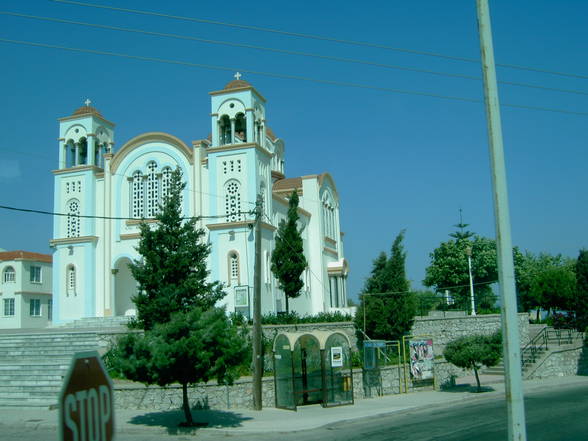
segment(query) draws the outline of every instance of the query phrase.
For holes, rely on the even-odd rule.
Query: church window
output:
[[[67,238],[80,237],[80,205],[78,201],[74,199],[68,202],[67,207]]]
[[[14,316],[15,314],[15,301],[14,297],[9,299],[4,299],[4,316]]]
[[[143,176],[140,171],[136,171],[133,175],[132,182],[132,193],[131,197],[132,203],[132,218],[142,218],[144,214],[143,211]]]
[[[235,123],[235,142],[247,142],[246,125],[246,121],[245,117],[242,113],[236,114]]]
[[[335,224],[335,208],[330,195],[326,194],[323,198],[323,213],[322,217],[323,219],[323,223],[324,235],[329,238],[335,240],[336,231]]]
[[[11,283],[15,282],[16,278],[15,275],[15,271],[13,267],[9,266],[5,268],[3,275],[3,282],[6,283]]]
[[[330,276],[329,279],[330,297],[331,303],[331,307],[338,307],[340,306],[339,297],[339,284],[338,282],[339,278],[335,276]]]
[[[88,148],[87,144],[87,140],[83,137],[79,142],[79,152],[78,165],[83,165],[87,164]]]
[[[76,288],[76,270],[74,265],[68,265],[66,271],[66,281],[67,295],[71,295],[74,294],[75,296]]]
[[[81,181],[77,181],[77,192],[81,192],[82,186]]]
[[[219,141],[220,145],[231,144],[232,140],[231,139],[231,125],[229,117],[227,115],[223,115],[220,119],[219,124]]]
[[[227,174],[227,161],[223,161],[223,174]]]
[[[66,190],[66,194],[69,194],[70,190],[70,184],[68,181],[65,185]]]
[[[229,285],[239,285],[239,257],[236,251],[231,251],[228,256],[229,266]]]
[[[237,172],[241,172],[241,160],[237,160],[236,163],[237,161]]]
[[[75,159],[76,149],[74,143],[71,141],[65,145],[66,165],[67,169],[76,165],[76,157]]]
[[[225,208],[226,222],[235,222],[243,219],[241,212],[241,200],[239,184],[238,182],[233,180],[228,183],[225,188]]]
[[[147,164],[148,175],[147,173],[146,190],[146,218],[154,218],[158,211],[159,195],[159,182],[157,174],[157,165],[153,160]]]
[[[170,167],[165,167],[162,171],[161,191],[162,195],[162,202],[165,203],[165,202],[170,195],[171,191],[171,177],[172,171]]]

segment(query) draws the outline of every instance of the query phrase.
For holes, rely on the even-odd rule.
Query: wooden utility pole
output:
[[[477,12],[484,84],[484,88],[489,144],[492,173],[493,193],[496,228],[497,256],[499,283],[501,298],[502,328],[505,370],[506,396],[508,419],[508,441],[526,441],[526,430],[522,383],[521,360],[513,259],[505,165],[499,104],[488,0],[477,0]]]
[[[262,355],[262,338],[261,315],[261,221],[263,210],[263,198],[259,194],[256,201],[255,216],[255,254],[254,277],[253,321],[253,364],[254,368],[253,383],[253,392],[254,410],[262,410],[262,378],[263,374]]]

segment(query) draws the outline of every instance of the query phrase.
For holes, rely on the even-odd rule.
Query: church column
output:
[[[234,144],[235,142],[235,118],[231,118],[230,120],[231,126],[231,144]]]
[[[59,164],[58,168],[61,169],[66,168],[67,149],[67,145],[64,138],[60,138],[58,139],[59,145]]]
[[[87,138],[87,164],[90,165],[96,165],[95,162],[96,153],[95,152],[96,144],[96,140],[95,135],[91,134],[89,134]]]
[[[79,141],[74,143],[75,147],[74,160],[73,166],[75,166],[79,165],[79,159],[80,145]]]
[[[246,125],[246,142],[254,142],[255,131],[254,116],[253,109],[249,108],[251,109],[246,109],[245,121]]]
[[[107,218],[111,216],[111,195],[112,191],[111,186],[111,181],[112,177],[110,169],[110,162],[113,156],[110,152],[104,155],[104,215],[106,219],[104,221],[104,232],[103,236],[104,246],[104,275],[103,273],[104,281],[103,283],[104,287],[104,316],[111,316],[113,312],[112,309],[112,285],[111,262],[111,245],[112,241],[111,234],[111,220]]]

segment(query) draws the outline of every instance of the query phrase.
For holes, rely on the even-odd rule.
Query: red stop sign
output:
[[[63,385],[59,400],[59,418],[60,440],[66,441],[111,441],[114,437],[114,419],[113,390],[111,381],[97,352],[82,352],[74,355],[70,369]]]

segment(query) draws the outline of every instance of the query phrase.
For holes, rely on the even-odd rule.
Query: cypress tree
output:
[[[272,254],[271,263],[271,270],[279,282],[279,288],[284,291],[286,300],[286,310],[289,314],[289,299],[298,297],[301,293],[304,284],[300,277],[307,266],[307,262],[303,250],[303,243],[300,231],[297,224],[299,219],[298,210],[299,198],[295,189],[289,200],[289,206],[286,220],[281,220],[277,233],[274,250]]]

